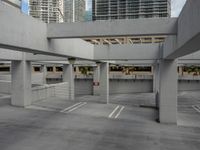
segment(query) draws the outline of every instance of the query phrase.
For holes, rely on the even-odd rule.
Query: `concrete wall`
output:
[[[69,99],[69,84],[66,82],[61,82],[63,83],[53,84],[53,85],[55,89],[54,92],[55,90],[55,96],[58,97],[62,98]]]
[[[49,97],[54,97],[54,96],[56,97],[65,98],[66,100],[69,99],[69,86],[67,82],[65,82],[61,83],[48,85],[37,86],[33,88],[32,89],[32,102],[38,101],[44,99],[48,98]]]
[[[30,80],[32,80],[32,84],[43,84],[43,73],[33,73],[32,75],[32,79]],[[1,73],[0,76],[0,80],[9,81],[11,81],[11,75],[7,73],[8,74],[4,73],[6,74]]]
[[[110,79],[110,93],[112,94],[121,93],[125,93],[144,92],[152,92],[153,90],[153,81],[149,79],[136,80],[134,79]],[[76,79],[75,82],[75,95],[92,95],[93,93],[93,80],[91,79]],[[184,79],[186,80],[181,79],[183,80],[179,80],[178,89],[180,91],[185,91],[200,90],[200,80],[189,80]],[[67,94],[68,89],[67,85],[62,85],[62,83],[59,83],[60,86],[56,86],[56,88],[54,87],[55,92],[54,95],[55,96],[55,93],[58,93],[56,96],[64,97],[67,98],[68,96],[68,92]],[[0,93],[5,93],[10,94],[11,92],[11,82],[9,81],[0,80]],[[39,97],[37,98],[33,97],[34,101],[36,99],[41,99],[43,96],[44,91],[42,89],[48,88],[44,86],[37,86],[37,88],[41,89],[41,93]],[[9,77],[7,76],[0,76],[0,79]],[[59,85],[57,84],[53,84],[48,86],[52,86]],[[36,87],[32,88],[35,89],[32,91],[36,90]],[[48,90],[51,91],[51,89]]]
[[[179,80],[178,89],[180,91],[191,91],[200,90],[200,80]]]
[[[110,79],[110,94],[122,94],[146,92],[153,92],[153,80],[149,79],[136,80],[132,79]],[[89,95],[93,94],[93,80],[91,79],[76,79],[75,82],[75,95]],[[179,80],[178,89],[178,91],[185,91],[200,90],[200,80]]]
[[[93,79],[76,79],[75,82],[75,95],[92,95],[93,93]]]
[[[11,92],[11,82],[9,81],[0,80],[0,93],[10,94]]]
[[[126,80],[120,79],[122,80],[117,79],[113,79],[111,80],[110,81],[110,94],[114,94],[121,93],[119,94],[124,93],[122,94],[130,93],[145,92],[143,93],[148,92],[153,92],[153,81],[151,80]]]
[[[62,98],[69,99],[69,86],[67,82],[64,82],[62,83],[47,85],[36,86],[32,88],[32,102],[33,102],[50,97],[54,96]],[[11,81],[4,81],[0,80],[0,93],[11,94]]]
[[[32,88],[32,102],[33,102],[44,99],[46,98],[55,96],[55,87],[52,85],[45,85],[41,86],[37,86]]]

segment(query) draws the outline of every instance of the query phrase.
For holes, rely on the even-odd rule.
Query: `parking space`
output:
[[[196,127],[200,127],[200,92],[198,91],[188,91],[186,92],[180,92],[178,98],[178,125],[183,126]]]
[[[53,102],[53,98],[52,100],[44,100],[33,105],[35,106],[55,109],[57,111],[51,111],[31,109],[25,109],[11,106],[8,104],[0,110],[0,149],[5,150],[14,150],[18,149],[23,150],[53,150],[57,149],[62,150],[117,150],[131,150],[135,149],[140,150],[189,150],[187,149],[198,150],[200,145],[200,128],[195,127],[182,127],[174,125],[166,125],[157,123],[154,119],[156,112],[151,108],[144,108],[132,106],[113,104],[106,105],[106,104],[86,102],[86,103],[78,101],[70,102],[56,99],[61,102]],[[84,105],[76,109],[75,108],[83,104]],[[73,109],[71,112],[65,112]]]
[[[33,150],[30,148],[38,149],[51,150],[58,149],[62,150],[67,149],[72,150],[76,149],[89,150],[99,150],[103,149],[108,150],[119,150],[123,149],[132,150],[133,147],[137,149],[145,150],[146,149],[158,150],[162,149],[177,150],[187,150],[189,149],[198,150],[200,145],[200,113],[198,112],[198,108],[200,95],[196,92],[185,92],[179,93],[178,102],[178,126],[174,125],[165,125],[157,123],[158,113],[154,106],[153,99],[154,97],[152,93],[139,94],[127,94],[111,95],[111,99],[110,104],[105,104],[105,102],[101,101],[98,96],[84,96],[76,98],[74,101],[71,101],[56,97],[36,102],[26,109],[14,107],[10,106],[10,98],[5,98],[0,101],[1,106],[0,113],[0,145],[2,149],[11,150],[17,149],[24,150]],[[13,142],[10,145],[8,141]],[[12,137],[14,132],[15,138]],[[149,102],[147,102],[148,98],[149,94]]]

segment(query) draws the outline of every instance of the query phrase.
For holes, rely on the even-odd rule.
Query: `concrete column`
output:
[[[12,87],[11,100],[11,104],[15,106],[19,106],[23,107],[31,104],[32,99],[31,74],[32,68],[31,63],[32,62],[23,60],[21,61],[12,61],[11,66],[11,75]]]
[[[177,122],[177,81],[178,83],[177,78],[178,78],[177,73],[177,64],[176,60],[161,60],[160,63],[160,79],[159,98],[159,119],[161,123],[172,123],[176,124]]]
[[[100,96],[101,100],[106,101],[107,105],[109,102],[109,63],[105,62],[106,63],[101,63],[100,66]]]
[[[158,95],[159,91],[159,83],[160,73],[159,69],[160,71],[159,67],[159,63],[155,63],[157,64],[154,64],[153,69],[153,92],[155,95],[155,102],[157,110],[159,107],[159,99]]]
[[[74,100],[74,96],[75,98],[74,93],[74,72],[73,65],[71,64],[67,64],[63,65],[63,82],[68,82],[69,86],[69,98],[70,100]]]
[[[47,66],[45,65],[40,66],[42,67],[43,79],[43,84],[44,84],[48,83],[46,82],[47,74]]]
[[[100,67],[98,63],[97,66],[94,67],[93,82],[93,95],[99,95],[100,94],[100,90],[99,92],[100,89],[99,87],[100,79]]]
[[[156,93],[159,91],[159,71],[160,73],[159,68],[159,63],[155,63],[157,64],[154,64],[153,69],[153,92]]]

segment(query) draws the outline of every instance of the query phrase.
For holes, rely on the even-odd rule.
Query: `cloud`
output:
[[[171,16],[174,17],[178,17],[186,1],[187,0],[171,0],[171,10],[172,8]]]

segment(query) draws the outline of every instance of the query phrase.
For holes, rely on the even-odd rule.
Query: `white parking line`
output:
[[[114,110],[112,111],[108,117],[111,118],[117,119],[125,107],[123,106],[118,106],[120,105],[116,106]]]
[[[112,116],[117,110],[120,106],[118,106],[120,105],[116,106],[114,110],[110,113],[109,118],[113,117]]]
[[[68,113],[73,111],[87,104],[86,102],[83,103],[71,109],[64,113]]]
[[[194,109],[198,112],[200,113],[200,106],[196,105],[192,105],[193,109]]]
[[[64,112],[69,110],[78,105],[82,104],[84,102],[81,102],[77,103],[73,105],[62,110],[59,112]]]
[[[118,118],[118,117],[122,111],[125,107],[123,105],[115,117],[115,119]]]

